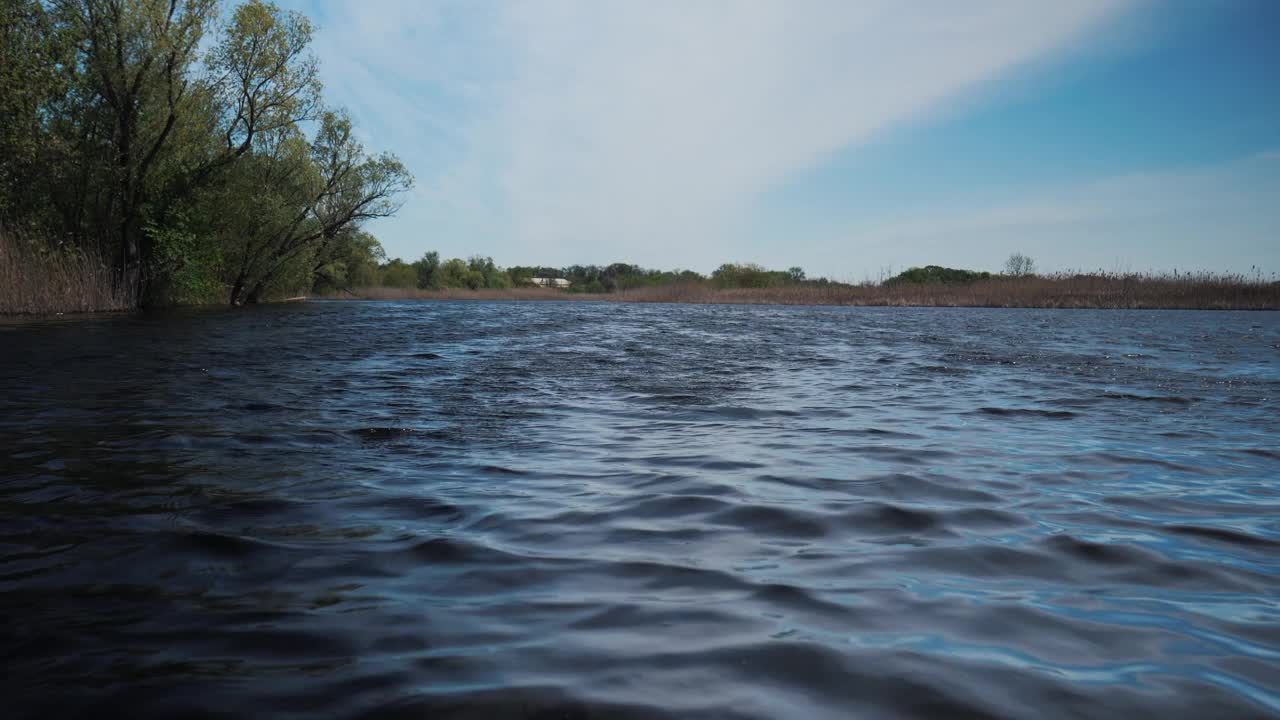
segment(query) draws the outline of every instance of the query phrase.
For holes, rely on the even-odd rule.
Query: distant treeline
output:
[[[325,267],[317,278],[317,291],[375,287],[432,290],[456,289],[497,290],[533,285],[535,278],[565,280],[570,284],[562,290],[571,293],[598,294],[672,285],[703,284],[718,289],[853,286],[824,278],[809,278],[799,266],[781,270],[771,270],[755,263],[724,263],[707,276],[692,270],[657,270],[626,263],[604,265],[576,265],[560,268],[545,266],[525,266],[497,267],[491,257],[473,256],[465,260],[456,258],[442,262],[437,251],[426,252],[420,260],[408,263],[398,258],[387,260],[381,256],[381,248],[373,244],[368,254],[348,258],[344,263]],[[937,266],[914,267],[881,281],[886,286],[914,284],[965,285],[997,277],[1026,277],[1034,274],[1032,260],[1015,252],[1002,274]]]
[[[752,264],[724,264],[708,276],[692,271],[656,271],[622,263],[605,266],[572,266],[564,268],[522,266],[500,269],[486,256],[440,262],[437,253],[429,253],[415,264],[395,260],[367,264],[353,276],[352,295],[373,299],[421,298],[511,300],[605,299],[630,302],[979,307],[1098,308],[1280,309],[1280,285],[1274,274],[1266,278],[1257,270],[1251,275],[1200,272],[1155,274],[1084,271],[1037,274],[1032,259],[1015,252],[999,273],[935,266],[915,267],[881,280],[849,283],[807,278],[799,267],[777,272]],[[537,288],[531,278],[561,278],[572,284],[564,289]]]
[[[657,270],[626,263],[615,263],[608,265],[572,265],[567,267],[525,266],[497,267],[491,257],[475,256],[465,260],[456,258],[441,262],[440,255],[432,250],[415,262],[407,263],[400,259],[382,260],[376,257],[354,258],[347,264],[327,268],[316,284],[318,292],[372,287],[433,290],[459,289],[496,290],[533,286],[535,278],[564,280],[570,284],[562,290],[567,293],[603,294],[652,287],[703,283],[718,288],[764,288],[806,286],[816,287],[839,284],[825,278],[808,279],[802,267],[792,267],[786,270],[770,270],[753,263],[725,263],[708,275],[691,270]]]
[[[395,213],[412,179],[392,154],[371,155],[362,148],[344,111],[324,104],[316,61],[309,49],[313,30],[307,17],[258,0],[243,2],[223,16],[217,0],[0,0],[0,258],[24,266],[4,268],[8,280],[0,289],[0,311],[17,307],[60,310],[170,303],[252,303],[274,295],[306,290],[336,267],[376,257],[377,241],[359,229],[366,221]],[[70,277],[95,286],[69,291],[62,286]]]
[[[913,282],[893,281],[768,288],[717,288],[706,285],[686,285],[639,289],[610,296],[628,302],[651,302],[943,307],[1269,310],[1280,310],[1280,282],[1255,275],[1196,273],[1142,274],[1095,271],[1016,275],[1004,273],[963,282]]]

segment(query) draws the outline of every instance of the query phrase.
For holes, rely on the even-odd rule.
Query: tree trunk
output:
[[[132,297],[135,306],[141,306],[144,300],[143,293],[142,261],[140,240],[137,219],[134,213],[127,213],[121,224],[119,273],[121,288]]]
[[[243,296],[245,288],[246,275],[242,271],[236,278],[229,296],[229,304],[232,306],[238,306],[242,305],[244,301]]]
[[[130,96],[125,105],[126,110],[119,117],[117,168],[119,175],[119,191],[121,216],[120,233],[120,276],[123,290],[132,297],[135,306],[141,306],[143,298],[142,256],[141,248],[139,187],[134,177],[132,165],[133,117],[134,100]]]

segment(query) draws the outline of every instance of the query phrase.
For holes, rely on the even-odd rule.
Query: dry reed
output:
[[[751,303],[829,305],[956,307],[1143,309],[1221,309],[1280,310],[1280,283],[1229,275],[1196,274],[1180,275],[1145,275],[1096,273],[1063,275],[997,278],[964,285],[920,284],[885,285],[877,284],[812,286],[799,285],[770,288],[717,289],[700,284],[645,288],[625,293],[618,299],[641,302]]]
[[[1153,275],[1098,273],[1064,273],[1050,276],[1000,277],[965,285],[920,284],[796,285],[765,288],[716,288],[710,284],[696,282],[638,288],[611,294],[580,294],[540,288],[522,288],[506,290],[426,290],[385,288],[356,289],[354,296],[369,299],[568,300],[602,300],[620,302],[719,304],[770,304],[947,307],[1275,310],[1280,309],[1280,283],[1237,275],[1216,275],[1208,273]]]
[[[0,314],[49,314],[124,310],[132,308],[133,304],[128,293],[121,290],[115,281],[112,270],[97,259],[78,251],[53,248],[44,240],[0,229]]]

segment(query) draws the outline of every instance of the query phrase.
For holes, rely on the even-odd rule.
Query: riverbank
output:
[[[1202,273],[1156,275],[1095,273],[992,277],[968,283],[910,282],[891,281],[856,284],[801,281],[762,287],[723,287],[713,279],[665,282],[604,293],[585,293],[537,287],[423,290],[418,288],[368,287],[313,296],[285,290],[275,297],[280,301],[300,301],[308,298],[388,300],[399,299],[436,300],[580,301],[657,303],[814,305],[935,307],[1262,310],[1280,310],[1280,283],[1256,277]],[[55,246],[10,232],[0,231],[0,315],[47,315],[127,310],[136,307],[131,295],[119,288],[111,268],[87,252]],[[225,297],[227,293],[215,289],[209,297]]]
[[[999,278],[963,285],[922,284],[802,285],[765,288],[717,288],[704,282],[645,287],[604,294],[578,293],[538,288],[464,290],[466,289],[430,290],[391,288],[357,288],[350,292],[321,296],[328,299],[515,300],[542,301],[549,300],[713,304],[843,305],[853,306],[1148,309],[1280,310],[1280,283],[1247,280],[1241,277],[1208,275],[1160,276],[1092,274]]]
[[[0,231],[0,315],[54,314],[114,311],[132,309],[133,303],[128,293],[121,290],[114,279],[112,270],[86,253],[72,248],[51,247],[48,243],[5,231]]]

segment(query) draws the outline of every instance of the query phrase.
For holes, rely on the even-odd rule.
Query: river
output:
[[[1280,315],[1271,313],[864,308],[476,302],[310,302],[264,307],[4,322],[0,331],[0,637],[6,716],[519,718],[1280,717]]]

